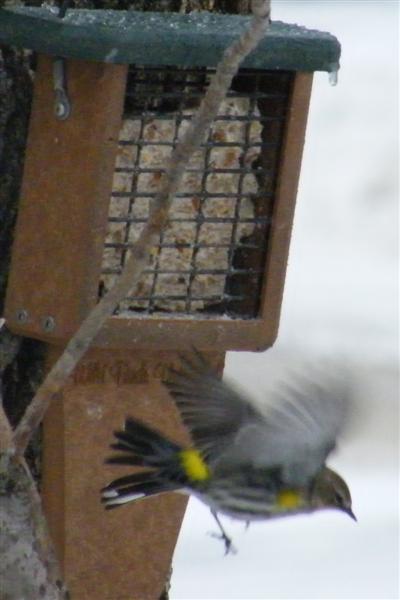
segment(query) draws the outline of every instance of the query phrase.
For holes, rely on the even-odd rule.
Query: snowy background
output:
[[[351,487],[358,524],[334,512],[253,525],[246,532],[242,523],[224,521],[240,553],[224,558],[222,544],[206,534],[216,527],[207,509],[196,501],[191,501],[175,554],[171,594],[172,600],[241,599],[315,599],[398,599],[398,489],[397,294],[397,149],[398,143],[397,84],[398,3],[389,1],[272,1],[273,18],[335,33],[343,47],[338,87],[330,87],[327,74],[316,73],[307,135],[279,337],[273,349],[262,354],[228,353],[226,373],[261,399],[272,371],[297,361],[298,357],[311,361],[324,356],[346,364],[349,369],[357,403],[357,421],[330,462],[345,478]]]

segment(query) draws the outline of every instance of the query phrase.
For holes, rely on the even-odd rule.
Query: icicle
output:
[[[339,64],[332,64],[329,73],[329,82],[331,86],[336,86],[338,82],[338,76]]]

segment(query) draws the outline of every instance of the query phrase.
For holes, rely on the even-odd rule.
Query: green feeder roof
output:
[[[213,67],[217,65],[225,48],[235,40],[249,23],[251,16],[227,15],[204,12],[187,14],[102,10],[70,9],[62,20],[57,15],[58,10],[53,7],[41,8],[23,6],[0,9],[0,43],[32,49],[41,53],[71,58],[113,63],[133,63],[144,65],[208,66]],[[340,45],[337,39],[328,33],[310,30],[297,25],[273,22],[268,32],[257,48],[246,59],[242,66],[250,68],[309,71],[337,71],[339,65]]]

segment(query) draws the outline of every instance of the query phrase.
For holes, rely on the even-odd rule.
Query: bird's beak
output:
[[[356,523],[357,521],[357,519],[351,508],[347,509],[344,512],[350,516]]]

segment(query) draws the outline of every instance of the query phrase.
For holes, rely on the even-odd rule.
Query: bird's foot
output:
[[[233,546],[231,538],[227,535],[221,522],[216,511],[211,508],[211,512],[220,530],[220,534],[214,532],[210,532],[210,535],[215,538],[220,539],[224,542],[225,546],[225,556],[229,554],[236,554],[237,552],[236,548]]]
[[[221,533],[215,532],[209,532],[209,535],[214,538],[223,541],[225,546],[225,556],[229,554],[233,554],[233,555],[237,554],[237,550],[233,544],[232,540],[225,532]]]

